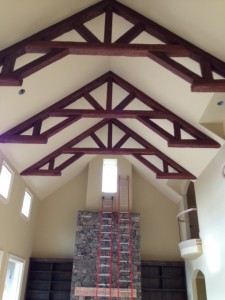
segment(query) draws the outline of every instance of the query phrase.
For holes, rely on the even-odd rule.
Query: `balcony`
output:
[[[185,259],[195,259],[201,255],[202,253],[202,242],[199,236],[199,231],[198,220],[197,209],[195,208],[191,208],[186,210],[185,210],[178,214],[177,217],[179,229],[180,241],[179,246],[181,254],[181,256]]]

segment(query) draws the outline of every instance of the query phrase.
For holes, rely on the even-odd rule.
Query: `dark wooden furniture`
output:
[[[70,300],[70,294],[72,274],[72,269],[73,263],[72,259],[41,259],[31,258],[30,263],[25,300]],[[143,260],[141,264],[142,292],[142,300],[187,300],[185,277],[184,262],[166,262],[150,261],[144,262]]]
[[[30,261],[29,274],[28,274],[26,295],[24,300],[69,300],[70,298],[71,281],[72,275],[72,260],[60,259],[39,259],[31,258]]]
[[[185,275],[184,262],[163,262],[153,261],[143,262],[143,260],[141,266],[142,288],[142,299],[145,300],[187,300],[186,287]]]

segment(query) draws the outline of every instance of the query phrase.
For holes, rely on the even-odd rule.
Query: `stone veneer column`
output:
[[[95,296],[75,296],[75,289],[83,290],[85,295],[85,288],[96,288],[96,272],[100,226],[100,217],[101,213],[99,212],[79,211],[77,218],[77,226],[75,246],[73,268],[71,291],[71,296],[70,300],[80,300],[82,299],[95,300]],[[133,289],[137,289],[137,298],[133,299],[141,300],[141,295],[140,250],[140,215],[137,213],[130,213],[131,219],[131,231],[132,253],[132,258],[133,264],[132,268],[133,276]],[[112,267],[113,271],[112,288],[116,288],[117,260],[117,226],[118,214],[113,212],[113,245],[112,249],[113,253],[113,260]],[[129,264],[129,256],[125,255],[124,259],[127,259],[127,264]],[[107,299],[107,297],[99,297],[99,299]],[[130,299],[126,297],[122,297],[119,299]]]

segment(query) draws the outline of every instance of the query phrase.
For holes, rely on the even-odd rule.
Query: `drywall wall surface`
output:
[[[9,161],[0,153],[0,165],[4,160],[14,173],[12,184],[11,192],[10,192],[7,204],[0,200],[0,248],[3,252],[2,262],[0,272],[0,298],[2,297],[8,261],[9,254],[17,256],[25,260],[25,270],[22,286],[21,297],[23,300],[26,283],[26,279],[29,262],[29,258],[31,254],[33,241],[33,236],[38,214],[40,200],[32,193],[32,191],[23,179],[13,168]],[[24,219],[21,215],[21,213],[23,198],[25,191],[25,187],[33,194],[30,216],[28,220]]]
[[[191,261],[186,260],[187,280],[188,294],[189,300],[196,299],[194,295],[196,294],[195,277],[199,269],[204,274],[206,283],[207,300],[223,300],[225,297],[225,287],[224,283],[225,271],[225,241],[224,237],[225,219],[225,178],[222,172],[223,167],[225,163],[225,148],[223,147],[214,159],[196,181],[195,186],[196,200],[198,212],[200,235],[202,242],[202,246],[203,254],[198,258]]]
[[[73,256],[75,242],[76,220],[76,215],[79,210],[85,210],[86,189],[87,175],[87,170],[85,170],[72,180],[61,188],[45,199],[41,201],[39,215],[36,229],[32,255],[33,257],[54,258],[72,258]]]
[[[117,193],[113,194],[106,194],[102,193],[102,178],[103,158],[113,158],[117,159],[118,176],[119,176],[123,179],[129,178],[130,194],[129,196],[131,209],[132,207],[132,166],[130,162],[124,158],[120,156],[98,156],[92,160],[89,164],[88,174],[87,191],[86,206],[86,210],[95,211],[99,211],[101,208],[101,201],[102,196],[108,197],[113,196],[115,200],[114,203],[114,210],[117,210],[117,200],[118,196]]]
[[[181,260],[178,246],[179,240],[179,236],[178,227],[176,219],[176,215],[178,214],[179,206],[170,200],[168,199],[150,184],[146,181],[135,171],[133,171],[133,212],[140,212],[141,244],[141,260],[164,260],[166,261]]]

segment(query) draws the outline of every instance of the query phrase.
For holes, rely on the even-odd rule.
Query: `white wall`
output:
[[[202,271],[205,276],[207,296],[207,300],[225,300],[225,286],[224,282],[225,274],[225,240],[224,236],[225,228],[225,177],[221,174],[222,167],[225,163],[225,147],[223,147],[214,160],[210,164],[203,173],[196,181],[195,185],[196,199],[197,204],[200,230],[200,233],[202,241],[203,255],[192,261],[186,261],[188,285],[188,300],[197,299],[193,296],[194,290],[193,292],[191,279],[194,273],[198,269]]]
[[[140,212],[141,228],[141,260],[156,260],[177,261],[181,260],[178,246],[179,240],[178,224],[177,223],[176,216],[178,213],[179,206],[170,200],[163,194],[158,191],[155,187],[141,177],[133,170],[133,210],[136,212]]]
[[[38,220],[35,233],[32,256],[42,258],[72,258],[73,256],[75,242],[76,222],[76,215],[79,210],[85,210],[86,189],[87,177],[87,170],[84,171],[58,190],[41,202],[40,207]]]
[[[102,157],[97,157],[90,162],[88,170],[77,176],[73,180],[45,199],[41,201],[38,221],[36,229],[35,237],[32,256],[39,257],[51,257],[60,258],[73,257],[76,223],[76,215],[78,210],[100,210],[101,188]],[[118,160],[118,170],[120,176],[132,176],[133,211],[140,212],[141,218],[141,251],[142,259],[147,260],[181,260],[177,245],[179,241],[178,230],[176,219],[176,215],[178,212],[178,205],[171,201],[138,175],[132,168],[131,164],[125,159],[121,157]]]
[[[8,203],[6,204],[0,200],[0,248],[3,252],[3,256],[2,261],[0,272],[0,300],[4,289],[4,284],[7,267],[9,253],[10,254],[23,258],[26,262],[25,267],[24,279],[22,288],[21,299],[23,299],[26,283],[26,278],[28,267],[29,261],[29,257],[31,256],[33,241],[33,235],[38,213],[39,205],[39,201],[37,197],[33,194],[33,198],[30,217],[28,221],[21,217],[20,213],[22,206],[22,202],[26,186],[31,191],[20,176],[12,167],[3,156],[0,151],[0,165],[3,159],[7,162],[14,172],[12,187]]]

